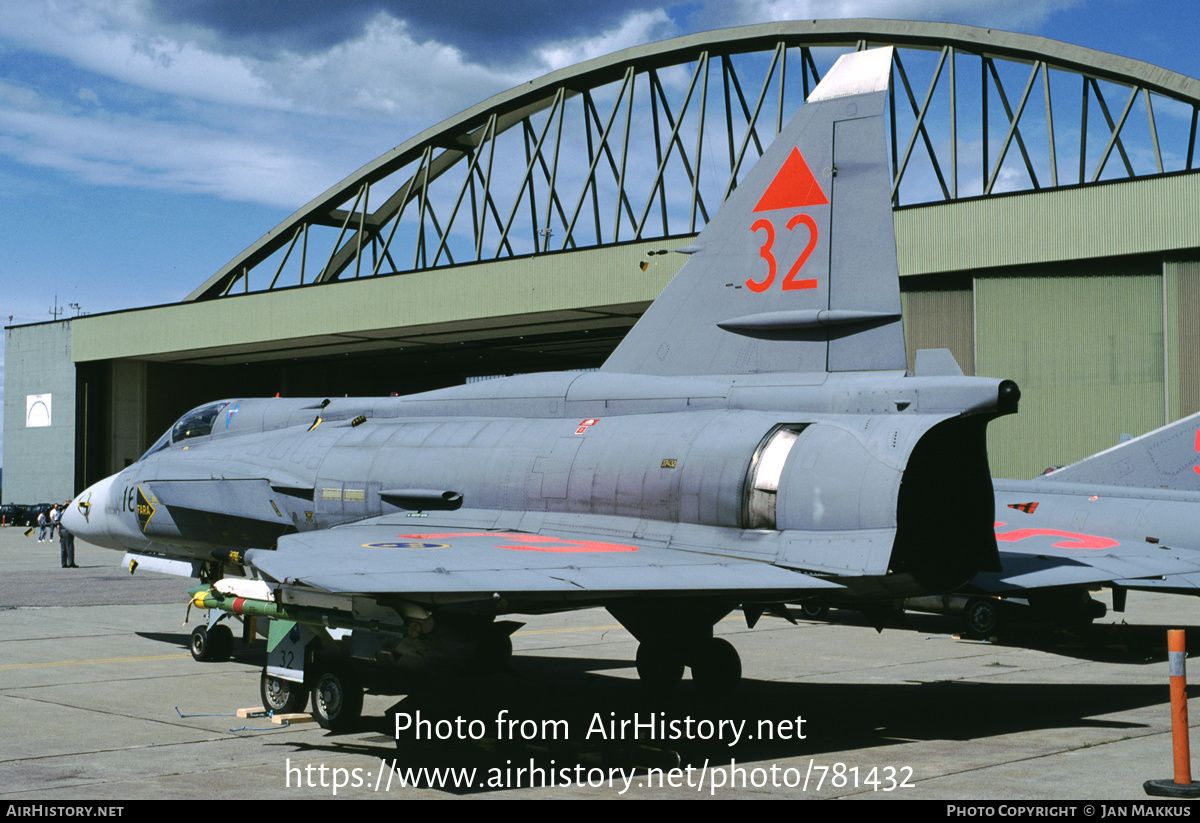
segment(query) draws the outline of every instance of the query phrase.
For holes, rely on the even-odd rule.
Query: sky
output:
[[[1176,0],[1148,4],[1133,0],[612,0],[601,3],[561,3],[544,0],[408,2],[402,0],[22,0],[0,4],[0,318],[7,325],[49,321],[56,306],[66,316],[178,301],[297,208],[396,145],[480,100],[560,68],[635,45],[717,28],[793,19],[876,17],[960,23],[1043,36],[1142,60],[1198,78],[1200,58],[1194,47],[1200,4]]]

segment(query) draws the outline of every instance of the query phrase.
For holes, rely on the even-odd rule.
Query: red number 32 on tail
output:
[[[793,216],[787,223],[787,230],[792,230],[802,222],[809,230],[809,242],[789,269],[781,285],[782,290],[814,289],[818,286],[816,278],[797,280],[796,276],[811,254],[817,242],[818,236],[818,228],[816,222],[810,215],[801,213]],[[747,287],[758,294],[770,288],[776,278],[777,264],[773,250],[775,230],[770,220],[763,218],[756,221],[751,227],[752,234],[763,229],[766,233],[766,238],[760,249],[760,257],[767,261],[768,271],[766,279],[760,282],[749,277],[745,282]]]

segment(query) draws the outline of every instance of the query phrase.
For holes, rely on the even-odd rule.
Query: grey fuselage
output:
[[[1010,552],[1054,554],[1076,561],[1075,569],[1095,565],[1111,568],[1109,583],[1128,588],[1195,594],[1200,590],[1200,554],[1195,553],[1196,514],[1200,493],[1186,490],[1127,487],[1094,482],[1065,482],[1054,480],[998,480],[994,481],[996,500],[995,516],[998,545],[1003,555]],[[1001,585],[987,586],[989,592],[1021,596],[1021,590]],[[1069,585],[1072,566],[1066,563],[1059,569],[1060,585]],[[1178,564],[1178,573],[1169,573],[1173,561]],[[1041,585],[1053,585],[1056,581],[1049,577]]]
[[[654,524],[669,544],[674,529],[702,526],[715,529],[703,550],[745,557],[734,536],[780,531],[807,545],[831,539],[826,556],[858,540],[864,547],[844,563],[832,558],[813,569],[884,578],[901,575],[906,587],[937,590],[997,564],[984,433],[988,420],[1015,409],[1016,387],[1007,381],[957,377],[916,377],[897,372],[669,378],[603,373],[555,373],[500,379],[402,398],[354,399],[253,399],[221,402],[208,433],[188,437],[181,425],[138,462],[91,489],[86,539],[113,548],[206,560],[214,549],[270,548],[280,536],[409,511],[415,517],[437,510],[564,513]]]

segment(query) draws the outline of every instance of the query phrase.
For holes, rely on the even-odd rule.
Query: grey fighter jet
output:
[[[1200,595],[1200,537],[1197,533],[1196,513],[1200,506],[1200,415],[1193,415],[1030,481],[995,480],[997,538],[1001,543],[1005,574],[982,574],[975,583],[981,590],[1012,597],[1015,587],[1038,590],[1031,595],[1054,612],[1058,603],[1067,607],[1080,602],[1061,587],[1087,582],[1088,576],[1102,570],[1114,592],[1114,608],[1123,612],[1127,589]],[[1061,559],[1056,568],[1049,562],[1050,556]]]
[[[336,728],[360,712],[363,676],[379,677],[380,662],[401,667],[456,650],[498,660],[511,652],[509,616],[604,606],[638,639],[637,668],[642,679],[661,686],[679,680],[687,666],[698,683],[717,690],[735,684],[742,670],[735,649],[712,633],[714,623],[740,606],[750,619],[819,593],[861,603],[952,590],[982,571],[999,570],[985,436],[988,421],[1016,410],[1019,391],[1011,381],[962,376],[946,351],[918,352],[914,375],[906,372],[883,116],[892,53],[887,49],[843,56],[690,247],[686,264],[598,372],[521,375],[405,397],[370,399],[244,399],[215,402],[188,413],[132,466],[82,492],[66,516],[67,528],[89,542],[127,551],[129,562],[200,577],[192,602],[210,610],[209,625],[192,636],[197,656],[227,653],[229,614],[270,618],[262,697],[273,710],[297,709],[311,692],[318,720]]]
[[[951,594],[907,599],[903,605],[908,610],[962,615],[968,633],[985,636],[996,632],[1005,615],[1078,626],[1105,614],[1106,606],[1090,597],[1089,591],[1111,586],[1115,611],[1123,611],[1129,589],[1200,595],[1200,536],[1197,532],[1196,513],[1200,504],[1200,413],[1178,421],[1064,467],[1051,470],[1033,480],[995,479],[995,527],[1002,570],[978,574],[964,589]]]

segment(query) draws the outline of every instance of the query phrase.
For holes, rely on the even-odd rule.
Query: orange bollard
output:
[[[1192,780],[1190,768],[1190,746],[1189,742],[1185,663],[1186,659],[1185,634],[1183,630],[1169,630],[1168,635],[1168,649],[1170,661],[1170,685],[1172,716],[1172,732],[1174,759],[1174,783],[1179,784],[1190,784]]]
[[[1168,650],[1171,704],[1174,775],[1173,781],[1161,780],[1146,781],[1143,788],[1149,795],[1172,797],[1200,797],[1200,785],[1192,781],[1190,766],[1190,753],[1186,685],[1186,651],[1185,632],[1181,630],[1168,630]]]

